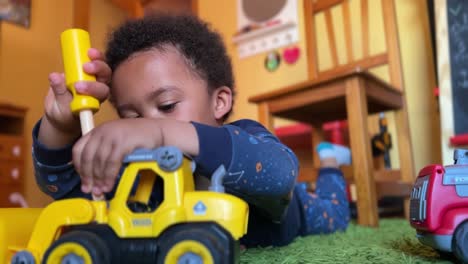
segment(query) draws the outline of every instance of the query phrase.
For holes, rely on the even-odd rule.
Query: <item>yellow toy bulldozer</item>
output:
[[[1,263],[24,264],[56,264],[63,263],[74,264],[82,263],[86,264],[153,263],[238,263],[239,239],[247,232],[248,206],[243,200],[225,193],[221,182],[225,172],[222,166],[212,176],[210,191],[195,191],[192,162],[175,147],[162,147],[155,150],[138,150],[127,156],[124,161],[125,168],[113,198],[107,201],[93,201],[82,198],[76,198],[56,201],[43,209],[0,209],[0,259]]]

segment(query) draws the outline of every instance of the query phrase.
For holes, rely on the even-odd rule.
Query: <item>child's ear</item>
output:
[[[232,106],[232,90],[225,86],[223,86],[218,88],[214,91],[212,95],[213,105],[213,110],[214,116],[216,120],[221,120],[224,116],[227,113],[231,110]]]

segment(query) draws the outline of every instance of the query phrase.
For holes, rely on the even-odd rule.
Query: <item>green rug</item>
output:
[[[345,233],[337,233],[329,235],[311,236],[298,238],[291,244],[285,247],[277,248],[272,247],[246,250],[241,253],[241,263],[275,264],[304,263],[384,263],[392,264],[399,263],[415,264],[418,263],[453,263],[448,260],[441,259],[436,251],[419,243],[415,236],[415,230],[411,228],[408,222],[402,219],[381,219],[379,228],[371,228],[363,227],[351,224]]]

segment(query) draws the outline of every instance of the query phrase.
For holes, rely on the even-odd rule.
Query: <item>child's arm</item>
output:
[[[71,162],[72,158],[72,144],[59,148],[51,149],[47,147],[38,140],[38,131],[42,121],[39,121],[35,126],[32,133],[33,139],[33,149],[32,153],[35,172],[35,179],[40,189],[46,194],[50,196],[55,200],[67,198],[82,197],[90,198],[91,196],[80,191],[81,182],[80,178],[77,174]]]
[[[75,171],[71,163],[72,157],[72,146],[76,142],[80,135],[80,122],[72,113],[70,109],[70,103],[72,99],[72,95],[66,88],[64,75],[60,73],[51,73],[49,76],[50,87],[44,103],[45,113],[34,129],[33,134],[33,159],[35,170],[36,180],[42,190],[55,199],[80,196],[87,196],[80,192],[80,178]],[[102,102],[106,99],[109,93],[109,88],[106,84],[110,78],[111,71],[108,65],[104,62],[102,53],[95,49],[89,49],[88,56],[92,61],[83,65],[83,70],[87,73],[96,76],[96,82],[82,82],[75,85],[77,92],[83,94],[90,95]]]
[[[258,123],[250,120],[241,120],[219,128],[211,127],[200,124],[195,124],[198,133],[200,149],[199,155],[195,159],[198,166],[198,172],[208,177],[220,164],[224,164],[228,172],[223,182],[227,191],[243,199],[274,221],[280,221],[290,200],[298,172],[298,161],[293,152],[262,126]]]

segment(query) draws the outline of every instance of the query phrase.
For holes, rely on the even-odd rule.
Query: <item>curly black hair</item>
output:
[[[107,62],[113,71],[134,53],[148,50],[153,48],[164,50],[164,46],[171,45],[178,49],[190,68],[201,78],[207,82],[209,94],[217,88],[223,86],[229,87],[234,95],[234,80],[231,62],[221,37],[218,33],[211,29],[209,25],[196,17],[191,15],[181,15],[163,14],[159,13],[146,16],[140,19],[130,20],[126,21],[111,34],[108,41],[105,56]],[[224,119],[227,119],[232,110],[225,115]]]

